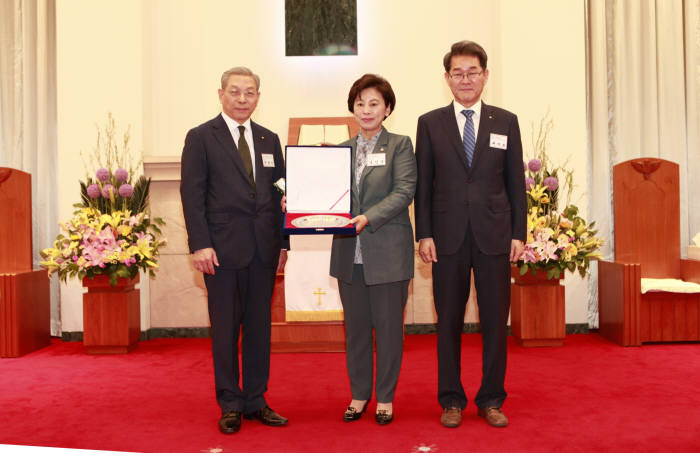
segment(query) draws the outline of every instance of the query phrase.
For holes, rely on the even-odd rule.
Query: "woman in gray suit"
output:
[[[382,125],[383,121],[395,108],[395,96],[389,83],[378,75],[366,74],[352,84],[348,98],[348,106],[361,128],[359,135],[340,145],[352,147],[352,223],[356,225],[357,235],[334,236],[331,256],[330,275],[337,278],[344,314],[346,333],[346,359],[351,386],[352,400],[343,417],[346,422],[358,420],[365,410],[372,393],[373,371],[373,328],[376,341],[376,381],[375,390],[377,401],[376,422],[383,425],[393,421],[393,399],[401,364],[403,344],[403,313],[414,268],[414,239],[408,208],[414,197],[417,178],[416,162],[410,137],[389,133]]]

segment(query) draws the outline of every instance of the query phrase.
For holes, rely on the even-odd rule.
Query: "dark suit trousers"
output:
[[[216,395],[217,401],[223,412],[234,411],[249,413],[267,406],[263,395],[267,389],[270,361],[271,299],[275,276],[275,268],[263,265],[256,253],[248,267],[240,269],[226,269],[216,268],[214,275],[205,274],[205,281],[208,292],[208,303],[211,329]],[[239,368],[238,347],[239,331],[243,330],[241,346],[242,363]],[[242,387],[239,383],[240,368],[242,368]]]
[[[388,403],[393,401],[401,365],[403,348],[403,315],[408,293],[409,280],[366,286],[361,263],[353,266],[352,282],[337,281],[344,311],[344,318],[346,337],[346,359],[353,400],[369,400],[372,392],[374,353],[372,331],[374,327],[376,343],[376,397],[378,402]]]
[[[438,400],[442,407],[466,407],[467,400],[461,381],[461,334],[463,329],[465,310],[470,290],[470,274],[473,269],[482,334],[482,379],[481,386],[474,400],[478,407],[501,406],[507,395],[504,387],[507,352],[507,322],[510,305],[510,264],[508,255],[485,255],[479,251],[469,226],[464,241],[457,253],[449,255],[438,255],[438,262],[433,264],[433,285],[435,305],[438,317]]]

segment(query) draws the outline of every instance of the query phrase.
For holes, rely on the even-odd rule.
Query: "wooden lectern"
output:
[[[342,321],[302,321],[286,322],[284,283],[284,274],[278,274],[271,303],[272,307],[271,346],[273,352],[345,352],[345,346],[344,325]],[[305,124],[312,125],[337,125],[344,124],[348,125],[351,138],[358,133],[359,127],[353,117],[315,117],[313,118],[290,118],[288,140],[288,145],[297,145],[301,126]]]
[[[13,169],[0,167],[0,357],[17,357],[48,345],[50,341],[50,298],[49,281],[46,270],[32,270],[32,261],[31,176],[27,173]]]

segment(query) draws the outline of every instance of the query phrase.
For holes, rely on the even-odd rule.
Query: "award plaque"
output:
[[[352,217],[351,212],[351,148],[342,146],[286,146],[286,172],[285,191],[287,199],[287,212],[285,216],[284,230],[285,234],[355,234],[355,226],[349,223]]]

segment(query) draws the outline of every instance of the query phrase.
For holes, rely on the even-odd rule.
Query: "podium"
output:
[[[13,169],[0,167],[0,248],[1,252],[0,257],[0,357],[18,357],[48,345],[50,341],[50,297],[49,280],[46,270],[32,270],[31,176],[27,173]]]
[[[271,305],[271,316],[272,320],[271,331],[271,348],[273,352],[345,352],[345,346],[344,321],[286,321],[286,297],[284,289],[284,274],[277,274]],[[358,133],[359,127],[353,117],[314,117],[310,118],[289,118],[288,145],[298,145],[299,136],[302,125],[347,125],[351,137]]]

